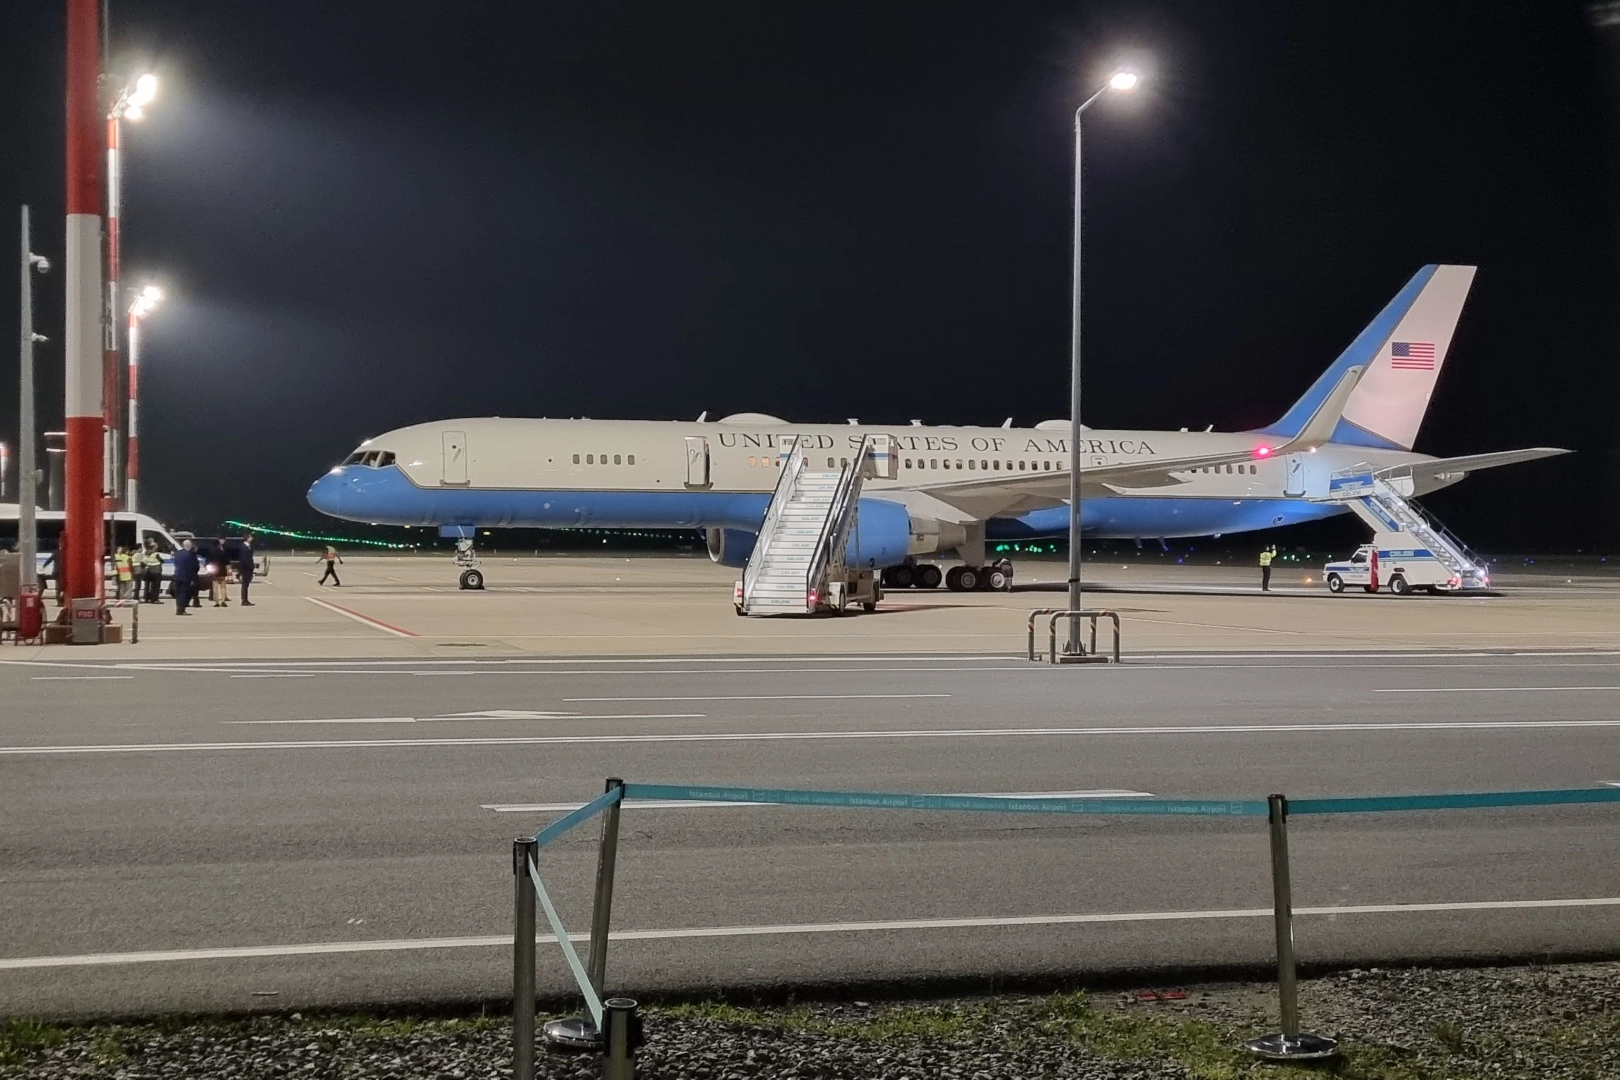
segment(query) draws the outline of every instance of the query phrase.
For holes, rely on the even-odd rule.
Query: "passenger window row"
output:
[[[1014,461],[958,459],[954,461],[947,459],[906,459],[902,462],[906,469],[916,468],[969,470],[978,471],[1053,471],[1054,465],[1050,460],[1038,461],[1020,460]],[[1062,471],[1062,462],[1057,463],[1058,470]]]
[[[599,464],[604,465],[609,464],[609,454],[585,454],[583,463],[587,465]],[[635,454],[626,455],[614,454],[611,460],[611,464],[616,465],[627,464],[632,466],[636,464]],[[576,453],[571,456],[573,464],[577,465],[581,464],[581,455]]]

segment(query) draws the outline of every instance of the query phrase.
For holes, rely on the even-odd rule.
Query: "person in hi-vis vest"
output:
[[[1262,591],[1269,591],[1272,564],[1276,554],[1276,547],[1273,545],[1261,551],[1259,558],[1259,565],[1261,569],[1262,583]]]

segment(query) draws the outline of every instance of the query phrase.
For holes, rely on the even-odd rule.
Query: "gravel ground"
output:
[[[715,1003],[649,1009],[637,1075],[654,1080],[936,1080],[1007,1080],[1048,1076],[1068,1080],[1242,1080],[1310,1074],[1253,1062],[1235,1048],[1241,1039],[1275,1028],[1275,994],[1261,984],[1223,984],[1119,993],[1020,996],[924,1002],[843,1002],[754,1009]],[[1620,963],[1501,969],[1354,971],[1305,983],[1301,1008],[1309,1029],[1343,1039],[1345,1054],[1325,1073],[1351,1080],[1618,1080],[1620,1067]],[[484,1078],[510,1076],[510,1032],[504,1018],[390,1019],[293,1016],[56,1027],[17,1020],[0,1022],[0,1078],[147,1080],[151,1078]],[[539,1075],[550,1080],[599,1076],[595,1058],[541,1054]]]

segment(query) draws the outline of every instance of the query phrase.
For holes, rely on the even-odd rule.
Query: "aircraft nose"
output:
[[[318,511],[329,516],[340,516],[342,501],[342,491],[345,485],[341,469],[334,469],[316,480],[309,488],[306,497],[309,504]]]

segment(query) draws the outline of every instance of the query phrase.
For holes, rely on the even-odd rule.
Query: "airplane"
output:
[[[370,438],[310,487],[307,501],[324,515],[367,523],[438,527],[442,536],[461,537],[464,557],[476,529],[514,527],[705,530],[709,557],[725,566],[745,566],[786,456],[796,443],[817,468],[846,466],[866,435],[889,434],[899,465],[896,478],[867,480],[859,503],[860,565],[875,567],[892,587],[1009,588],[1010,565],[987,566],[987,543],[1068,535],[1069,420],[1050,420],[1032,427],[909,426],[800,424],[763,414],[741,413],[711,421],[466,418],[412,425]],[[1433,264],[1423,266],[1280,419],[1262,429],[1242,432],[1081,429],[1082,531],[1087,538],[1160,539],[1222,535],[1294,524],[1347,512],[1344,502],[1323,501],[1336,471],[1409,467],[1411,495],[1449,486],[1479,470],[1566,453],[1557,448],[1533,448],[1442,459],[1412,450],[1477,268]],[[463,588],[482,588],[482,573],[475,569],[462,572]]]

